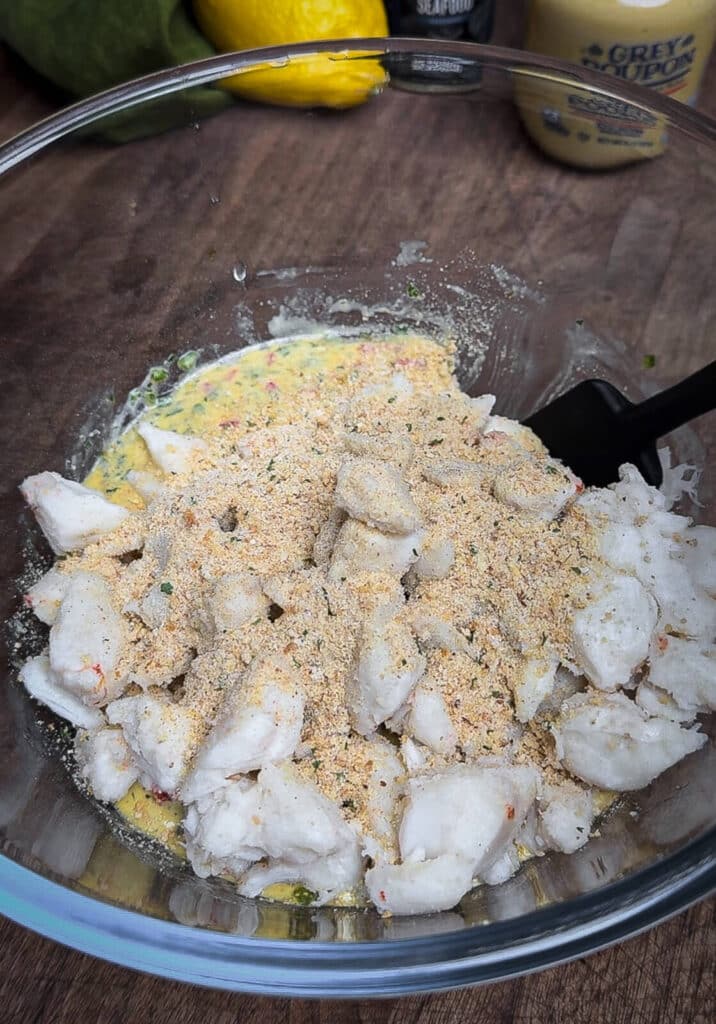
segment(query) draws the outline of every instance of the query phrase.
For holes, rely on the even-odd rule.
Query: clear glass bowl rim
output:
[[[677,913],[716,890],[716,831],[715,827],[683,848],[626,878],[593,891],[511,919],[431,936],[369,942],[326,942],[258,939],[205,930],[154,918],[96,900],[23,867],[0,854],[0,912],[16,922],[60,943],[124,966],[199,985],[276,996],[354,998],[439,990],[494,981],[539,970],[589,953],[640,932]],[[226,54],[151,74],[80,101],[43,120],[0,146],[0,175],[70,134],[105,116],[192,86],[204,85],[237,71],[247,71],[287,57],[329,52],[354,56],[429,53],[517,76],[554,75],[605,96],[620,99],[665,116],[671,125],[698,142],[716,147],[716,121],[677,102],[637,86],[613,82],[606,76],[557,59],[517,50],[459,42],[391,37],[324,41]]]

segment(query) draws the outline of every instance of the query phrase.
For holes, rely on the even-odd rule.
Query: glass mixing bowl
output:
[[[256,992],[336,997],[437,989],[506,977],[584,954],[653,924],[709,892],[716,882],[713,743],[619,805],[586,847],[570,857],[553,854],[532,861],[504,885],[473,890],[452,912],[400,920],[353,908],[302,908],[239,898],[226,882],[196,879],[183,864],[128,833],[112,813],[91,803],[73,784],[66,766],[66,729],[23,693],[13,668],[43,640],[18,606],[29,568],[48,564],[48,551],[22,506],[16,485],[27,474],[50,468],[81,478],[97,455],[129,391],[169,354],[200,348],[203,360],[262,338],[309,332],[318,322],[359,331],[412,327],[457,337],[460,379],[469,392],[496,392],[499,412],[519,418],[577,379],[602,374],[636,398],[696,368],[715,347],[716,295],[713,283],[716,126],[682,105],[556,61],[494,48],[412,40],[368,40],[229,55],[150,76],[69,108],[0,148],[0,294],[2,345],[2,536],[0,573],[7,648],[0,702],[0,910],[48,937],[122,964],[192,982]],[[389,66],[392,81],[366,104],[348,112],[302,111],[236,103],[209,120],[196,120],[192,96],[227,73],[285,72],[329,49],[335,75],[377,59]],[[562,123],[564,131],[584,131],[604,105],[661,127],[660,155],[597,174],[552,161],[526,136],[514,99],[517,94],[524,118],[552,119],[554,106],[577,97],[582,124]],[[707,418],[670,438],[677,456],[704,467],[698,518],[713,522],[716,445]],[[118,147],[105,141],[150,111],[155,127],[187,118],[185,126]]]

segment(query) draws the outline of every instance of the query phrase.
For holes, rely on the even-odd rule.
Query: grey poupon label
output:
[[[694,64],[697,51],[694,35],[690,33],[654,42],[633,44],[617,42],[605,47],[596,42],[584,48],[581,62],[583,66],[610,74],[623,80],[659,89],[665,92],[678,89]]]

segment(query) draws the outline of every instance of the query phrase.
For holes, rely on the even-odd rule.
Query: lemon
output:
[[[194,0],[194,11],[202,32],[220,52],[319,40],[383,36],[388,34],[387,18],[382,0],[278,0],[269,4],[262,0]],[[222,86],[247,98],[275,104],[308,107],[312,106],[349,107],[361,103],[386,80],[386,74],[375,55],[358,51],[347,55],[325,53],[292,58],[285,66],[270,66],[222,79]]]

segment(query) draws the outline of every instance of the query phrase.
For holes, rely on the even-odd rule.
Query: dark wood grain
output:
[[[716,1020],[716,988],[714,980],[714,956],[716,952],[716,900],[706,901],[648,933],[593,956],[531,976],[499,984],[435,995],[419,995],[398,999],[341,1002],[270,999],[215,992],[138,974],[85,956],[38,937],[8,921],[0,921],[0,1020],[26,1024],[75,1024],[77,1020],[107,1024],[134,1021],[150,1024],[411,1024],[446,1024],[476,1022],[498,1024],[705,1024]]]
[[[644,935],[586,959],[513,981],[452,993],[368,1002],[314,1002],[247,997],[200,989],[131,972],[62,947],[37,936],[7,920],[0,920],[0,1021],[34,1024],[72,1024],[79,1020],[109,1024],[133,1020],[155,1024],[366,1024],[449,1024],[454,1021],[518,1024],[597,1024],[707,1024],[716,1019],[716,900],[706,901]],[[60,99],[17,61],[0,57],[0,139],[5,139],[53,110]],[[63,200],[81,189],[86,173],[99,174],[103,155],[96,153],[90,165],[68,162],[62,185]],[[519,3],[501,4],[496,40],[509,45],[519,44]],[[519,160],[512,166],[495,168],[518,201],[525,189]],[[703,88],[701,109],[716,115],[716,61],[712,60]],[[548,220],[555,197],[545,193],[530,213]],[[245,156],[247,166],[259,173],[265,154],[258,148]],[[29,233],[15,256],[20,262],[37,242]],[[500,231],[500,222],[485,223],[485,230]],[[116,282],[131,295],[131,279]],[[569,201],[581,202],[577,185]],[[47,181],[45,187],[59,189],[59,184]]]

